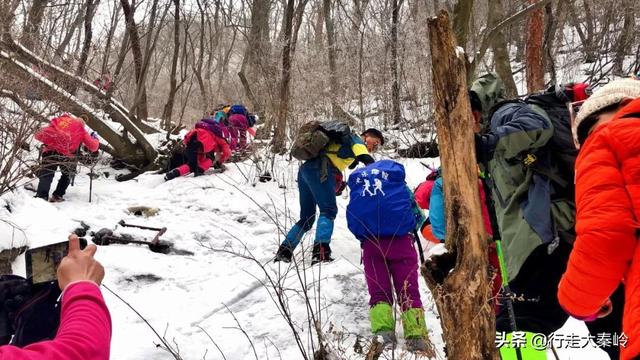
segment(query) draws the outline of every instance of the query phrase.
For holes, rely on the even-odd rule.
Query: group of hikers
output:
[[[198,177],[211,167],[224,170],[224,163],[229,160],[233,152],[244,153],[248,148],[247,133],[255,137],[255,126],[259,116],[249,112],[243,104],[233,105],[220,105],[208,116],[198,121],[193,128],[185,135],[183,142],[185,149],[181,157],[183,164],[167,172],[164,177],[166,181],[191,173]],[[98,134],[94,131],[90,132],[85,129],[85,121],[68,113],[65,113],[52,119],[47,126],[39,130],[34,138],[42,143],[40,158],[41,162],[38,173],[39,182],[36,191],[36,197],[53,202],[64,202],[64,196],[76,171],[77,156],[82,148],[94,154],[99,148]],[[53,193],[49,192],[57,169],[61,170],[61,176]]]
[[[477,180],[488,249],[487,277],[492,281],[492,294],[487,294],[487,302],[495,308],[497,333],[507,333],[509,342],[524,333],[524,344],[500,347],[501,359],[546,359],[546,350],[532,343],[536,334],[550,335],[564,325],[569,316],[585,321],[590,334],[625,334],[627,341],[619,347],[611,343],[597,343],[613,359],[634,359],[640,357],[640,294],[640,248],[638,244],[640,204],[640,79],[616,79],[593,93],[585,82],[557,86],[521,99],[506,99],[502,81],[492,72],[477,79],[469,89],[478,172]],[[336,199],[348,186],[350,196],[346,212],[348,227],[361,246],[364,271],[369,293],[371,331],[386,345],[396,344],[394,302],[400,307],[406,348],[414,352],[427,350],[427,331],[418,282],[420,235],[435,244],[446,241],[444,168],[428,170],[424,181],[413,192],[406,184],[404,166],[393,160],[374,160],[373,155],[386,141],[381,131],[372,127],[357,135],[343,121],[310,122],[298,129],[291,150],[291,156],[303,162],[298,171],[300,218],[289,230],[277,250],[274,261],[288,263],[295,259],[295,250],[305,234],[317,223],[310,262],[315,264],[333,261],[330,244],[338,211]],[[187,163],[165,174],[166,181],[190,173],[199,176],[212,166],[221,168],[233,150],[246,148],[246,132],[252,132],[256,119],[243,106],[222,107],[197,123],[184,139]],[[97,138],[87,133],[81,120],[69,116],[52,120],[50,127],[75,129],[64,147],[56,145],[46,127],[35,138],[45,143],[37,197],[46,198],[55,167],[48,165],[48,159],[71,156],[81,143],[94,152],[98,146]],[[68,180],[61,180],[51,201],[63,196]],[[346,168],[353,170],[345,182]],[[440,270],[447,274],[454,265]]]

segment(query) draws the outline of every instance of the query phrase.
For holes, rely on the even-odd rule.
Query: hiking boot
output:
[[[290,263],[293,255],[293,249],[285,245],[280,245],[275,256],[274,262],[279,262],[281,261],[286,263]]]
[[[381,331],[375,334],[375,336],[379,339],[381,338],[383,346],[386,347],[392,346],[397,342],[396,335],[394,331]]]
[[[331,251],[330,247],[328,243],[315,243],[312,252],[312,260],[311,265],[314,265],[320,262],[330,262],[334,260],[331,256]]]
[[[171,180],[180,176],[178,169],[173,169],[165,174],[164,179],[166,181],[167,181]]]
[[[63,197],[61,196],[55,195],[53,195],[47,200],[52,203],[56,203],[65,201]]]
[[[413,338],[409,338],[405,339],[405,343],[407,351],[412,352],[428,352],[430,348],[429,349],[429,345],[424,337],[411,337]]]

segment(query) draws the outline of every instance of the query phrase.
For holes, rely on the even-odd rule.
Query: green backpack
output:
[[[321,155],[327,146],[332,141],[339,143],[344,143],[350,139],[351,130],[347,124],[337,121],[320,122],[318,121],[311,121],[302,125],[294,139],[290,154],[294,158],[303,161],[309,160],[317,157]]]

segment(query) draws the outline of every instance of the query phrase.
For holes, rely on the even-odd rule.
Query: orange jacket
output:
[[[85,130],[83,121],[68,114],[65,114],[51,120],[48,126],[39,130],[35,135],[35,139],[39,140],[45,145],[43,151],[54,151],[65,156],[73,156],[81,144],[84,144],[89,151],[94,152],[98,150],[99,146],[99,141],[91,137],[89,133]]]
[[[598,127],[588,138],[580,152],[576,164],[576,226],[577,238],[568,263],[567,269],[560,282],[558,296],[561,305],[572,315],[586,317],[595,314],[619,285],[621,281],[625,281],[625,298],[623,330],[628,339],[626,347],[621,347],[621,359],[631,359],[640,354],[640,249],[637,245],[640,213],[640,97],[619,110],[611,121]]]

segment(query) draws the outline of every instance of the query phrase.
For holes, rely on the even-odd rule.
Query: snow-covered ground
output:
[[[63,241],[83,220],[94,232],[104,227],[114,229],[121,218],[130,223],[169,228],[163,239],[174,243],[176,248],[192,251],[194,256],[153,254],[146,247],[133,245],[115,245],[100,247],[96,256],[106,269],[104,285],[119,295],[144,316],[148,322],[176,348],[184,359],[302,359],[291,330],[274,302],[274,290],[267,283],[266,273],[273,279],[280,278],[288,298],[288,306],[304,347],[311,348],[307,311],[317,313],[331,351],[337,359],[364,359],[354,349],[357,337],[369,337],[367,291],[360,259],[360,245],[348,231],[344,215],[348,197],[338,197],[339,209],[332,245],[337,260],[331,264],[304,269],[299,275],[292,266],[270,262],[285,232],[299,212],[295,179],[298,163],[282,160],[276,164],[276,181],[252,185],[256,169],[248,163],[229,166],[226,173],[180,178],[165,183],[161,175],[145,174],[129,182],[115,182],[112,169],[108,178],[103,176],[93,182],[93,202],[88,202],[89,178],[84,174],[77,175],[75,186],[70,188],[63,203],[51,204],[32,197],[33,193],[21,189],[0,199],[0,219],[9,220],[25,232],[12,231],[8,225],[0,222],[0,249],[25,240],[32,247]],[[172,359],[171,355],[156,346],[159,342],[149,327],[121,301],[103,288],[113,321],[112,360]],[[445,359],[441,331],[432,297],[421,280],[422,292],[431,339],[438,349],[438,359]],[[604,352],[591,348],[558,351],[561,359],[606,359]],[[424,178],[425,170],[418,160],[400,160],[408,168],[408,183],[414,187]],[[160,209],[156,216],[145,218],[128,214],[126,209],[131,206],[148,206]],[[244,254],[250,253],[265,268],[266,272],[254,261],[212,249],[233,249]],[[571,320],[562,332],[586,334],[584,324]],[[304,239],[304,254],[299,247],[296,257],[304,257],[308,268],[311,238]],[[118,227],[116,231],[151,238],[152,232]],[[24,274],[24,259],[14,262],[14,272]],[[302,292],[303,285],[307,286],[310,304],[307,308]],[[413,358],[399,351],[395,358]],[[438,165],[436,160],[422,160],[425,164]]]

